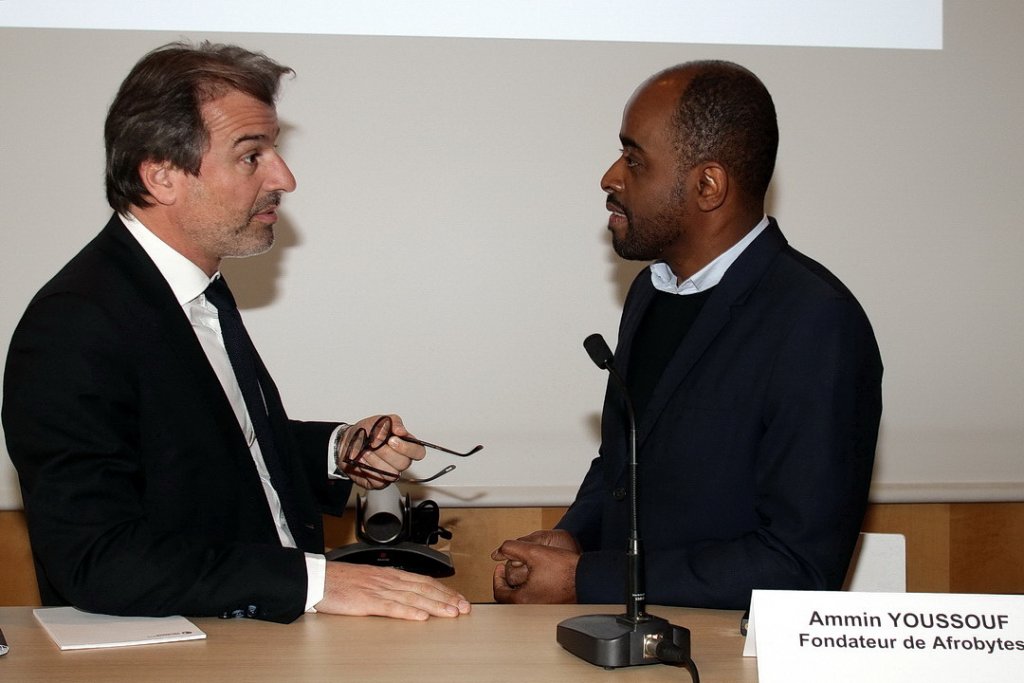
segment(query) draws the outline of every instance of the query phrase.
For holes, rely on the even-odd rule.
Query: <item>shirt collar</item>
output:
[[[135,238],[154,263],[171,288],[178,303],[183,306],[194,300],[203,293],[214,278],[208,277],[202,269],[160,239],[131,214],[126,212],[118,215],[131,235]]]
[[[769,224],[768,216],[765,217],[735,244],[689,278],[677,284],[677,277],[665,261],[657,261],[650,266],[652,284],[657,290],[672,294],[686,295],[695,294],[713,287],[719,283],[728,269],[745,249]]]

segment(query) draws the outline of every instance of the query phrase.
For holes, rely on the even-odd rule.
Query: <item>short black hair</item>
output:
[[[676,127],[681,166],[686,169],[708,160],[722,163],[749,199],[763,200],[775,168],[779,137],[775,107],[770,94],[760,79],[747,69],[732,62],[717,60],[703,60],[684,63],[661,72],[655,78],[683,71],[693,72],[693,76],[679,98],[673,122]]]
[[[190,174],[197,175],[210,137],[202,119],[201,106],[232,90],[243,92],[268,105],[273,105],[277,97],[281,76],[295,72],[262,54],[236,46],[205,42],[195,45],[184,42],[175,42],[157,48],[140,59],[123,82],[108,112],[104,131],[106,155],[106,192],[109,205],[118,212],[127,212],[130,206],[150,206],[148,192],[139,175],[139,165],[145,161],[168,162]]]

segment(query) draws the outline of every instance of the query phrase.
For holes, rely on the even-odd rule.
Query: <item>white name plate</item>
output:
[[[744,656],[757,656],[759,683],[862,683],[891,683],[957,681],[1020,681],[1024,671],[1024,595],[787,591],[753,590]]]

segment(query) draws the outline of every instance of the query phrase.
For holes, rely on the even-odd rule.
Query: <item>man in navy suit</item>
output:
[[[647,599],[650,603],[738,609],[747,607],[752,589],[840,589],[865,512],[881,412],[881,360],[869,321],[851,292],[824,267],[789,247],[775,220],[765,215],[764,199],[774,166],[779,134],[772,99],[760,80],[738,64],[708,61],[683,64],[655,75],[640,86],[625,108],[620,134],[623,152],[602,178],[614,248],[622,258],[655,262],[636,277],[625,300],[614,363],[627,386],[637,416],[639,529],[645,548]],[[563,602],[620,603],[624,600],[629,511],[627,410],[617,386],[609,386],[603,409],[601,446],[571,506],[555,528],[505,542],[495,551],[494,594],[499,602]]]
[[[458,615],[470,609],[464,597],[430,578],[386,568],[325,561],[322,512],[341,514],[353,483],[380,489],[425,453],[395,415],[391,437],[361,460],[381,476],[337,458],[357,430],[345,424],[290,421],[274,384],[250,342],[219,272],[222,259],[260,254],[272,246],[279,202],[296,182],[276,147],[279,130],[275,104],[280,78],[291,71],[263,55],[236,46],[167,45],[144,56],[122,84],[106,120],[107,197],[115,213],[104,229],[33,298],[12,338],[4,380],[3,422],[11,458],[18,471],[43,603],[70,604],[92,612],[158,616],[170,614],[240,616],[286,622],[313,608],[321,612],[419,619]],[[374,417],[353,425],[368,428]]]

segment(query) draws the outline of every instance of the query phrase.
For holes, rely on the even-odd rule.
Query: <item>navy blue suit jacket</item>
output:
[[[645,550],[647,600],[656,604],[745,609],[752,589],[838,589],[842,583],[865,511],[881,412],[881,361],[869,320],[851,292],[824,267],[790,248],[774,220],[727,270],[667,366],[638,422],[639,520]],[[557,526],[574,534],[584,551],[576,572],[579,602],[621,603],[625,595],[625,562],[628,528],[627,417],[619,389],[609,384],[602,417],[602,445],[571,507]],[[615,365],[628,382],[630,350],[636,330],[655,292],[646,269],[634,280],[626,300],[615,355]]]
[[[12,337],[4,379],[3,422],[10,455],[19,475],[43,603],[71,604],[90,611],[130,615],[216,615],[235,613],[277,621],[290,621],[303,612],[306,595],[306,569],[302,551],[323,552],[322,510],[341,514],[351,484],[326,479],[326,452],[334,424],[289,421],[273,383],[264,370],[260,379],[280,442],[277,449],[288,468],[302,524],[292,532],[300,549],[282,548],[248,447],[223,390],[168,283],[116,215],[104,230],[35,295]]]

